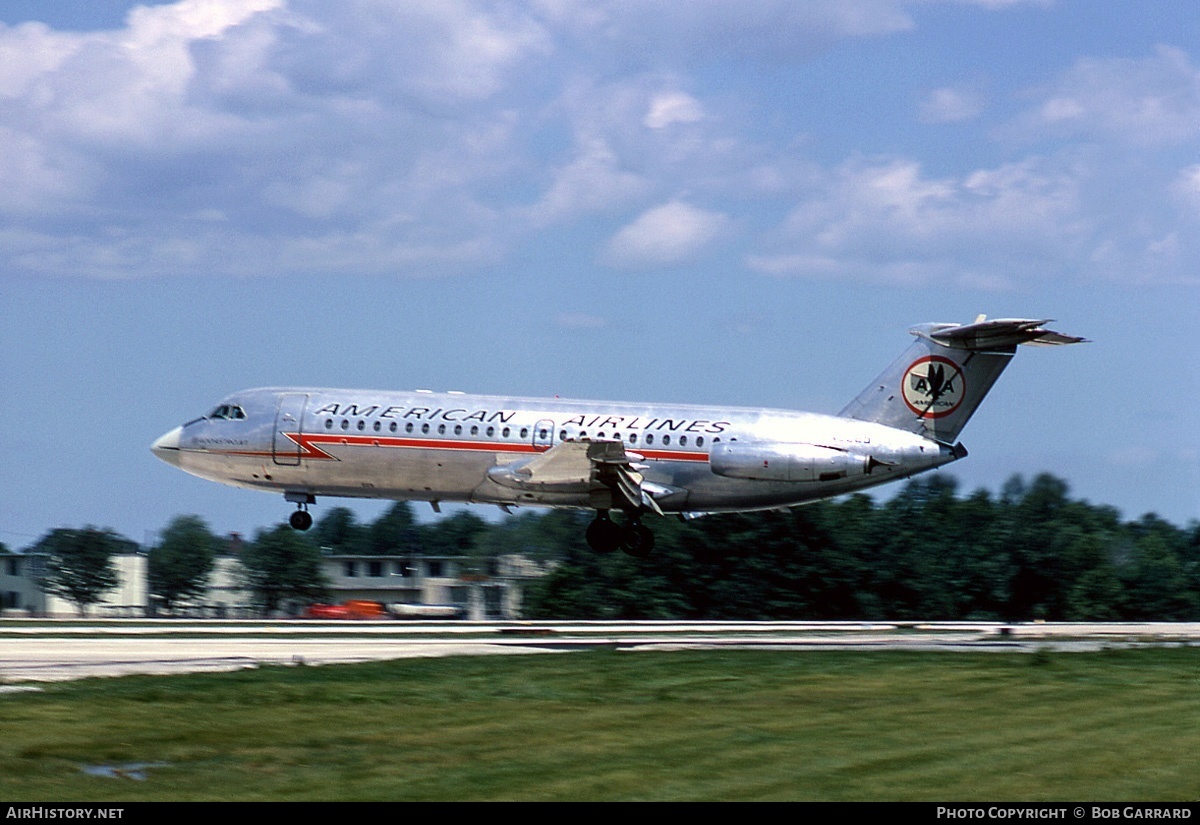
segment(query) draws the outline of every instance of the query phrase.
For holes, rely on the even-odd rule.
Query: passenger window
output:
[[[696,446],[698,447],[702,447],[704,443],[704,439],[701,435],[701,437],[697,437],[696,442]]]
[[[414,429],[414,426],[412,422],[407,422],[404,430],[408,433],[412,433]]]
[[[398,426],[396,422],[392,422],[389,427],[390,431],[394,433],[398,430]]]
[[[495,429],[493,426],[489,426],[486,431],[486,436],[491,437],[494,435]]]
[[[381,430],[381,426],[382,426],[380,421],[375,421],[373,427],[373,428],[375,432],[379,432]]]
[[[645,438],[647,444],[651,444],[651,446],[654,442],[654,438],[653,434],[647,434]]]
[[[360,419],[357,423],[357,429],[362,432],[365,428],[365,421],[361,420]]]
[[[428,434],[430,430],[430,426],[427,422],[426,424],[423,424],[421,429],[423,434]]]
[[[444,424],[438,426],[438,433],[441,434],[445,434],[446,428]]]
[[[680,439],[680,445],[682,446],[686,446],[687,442],[687,436],[681,436]]]
[[[343,430],[347,430],[349,426],[349,423],[347,419],[343,419],[341,422],[341,429]]]
[[[528,437],[528,428],[523,427],[520,432],[520,436],[523,440]]]
[[[502,431],[502,435],[505,439],[506,438],[510,437],[510,429],[509,427],[505,427]]]
[[[663,440],[662,440],[664,445],[669,445],[671,441],[671,436],[668,434],[663,436]]]
[[[325,422],[325,428],[328,430],[332,429],[333,425],[333,423],[332,419],[326,419]]]
[[[477,436],[479,431],[479,429],[477,425],[476,426],[472,426],[470,430],[470,434],[473,436]]]
[[[457,435],[461,435],[463,429],[461,425],[455,425],[454,430],[454,434]]]

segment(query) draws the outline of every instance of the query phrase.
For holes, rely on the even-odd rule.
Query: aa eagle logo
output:
[[[962,371],[954,361],[941,356],[926,356],[912,363],[905,372],[902,381],[902,395],[907,406],[920,417],[933,419],[946,416],[958,409],[965,395],[965,383]]]

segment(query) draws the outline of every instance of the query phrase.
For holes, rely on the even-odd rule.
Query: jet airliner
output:
[[[969,324],[930,323],[909,329],[917,340],[836,416],[785,410],[471,395],[462,393],[404,392],[287,387],[250,389],[227,396],[212,411],[164,434],[151,447],[159,458],[194,475],[231,485],[280,493],[297,507],[288,520],[294,529],[307,530],[313,522],[308,507],[320,496],[355,497],[456,502],[563,507],[595,510],[585,538],[594,551],[649,555],[655,536],[640,520],[647,512],[694,517],[711,513],[782,508],[861,490],[942,466],[967,455],[957,436],[1020,345],[1065,345],[1086,340],[1045,329],[1046,320],[980,318]]]

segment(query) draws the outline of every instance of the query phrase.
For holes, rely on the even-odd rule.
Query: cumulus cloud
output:
[[[854,277],[908,284],[942,281],[988,288],[1010,287],[1016,277],[1036,272],[1080,244],[1087,232],[1080,215],[1077,180],[1070,174],[1030,161],[977,170],[963,176],[928,177],[917,161],[905,158],[851,160],[817,180],[814,188],[791,212],[771,243],[773,250],[754,252],[746,262],[753,269],[775,276]]]
[[[920,105],[920,116],[922,121],[934,123],[946,123],[967,121],[973,119],[983,110],[983,99],[979,93],[970,89],[945,87],[934,90],[927,95]]]
[[[670,92],[657,95],[650,101],[650,107],[643,121],[646,127],[653,129],[663,129],[675,123],[694,123],[703,119],[703,110],[699,101],[687,94],[680,92]]]
[[[729,218],[721,213],[701,209],[679,201],[673,201],[646,211],[616,233],[607,245],[605,257],[609,264],[626,268],[674,266],[691,260],[721,236],[729,226]]]
[[[604,138],[597,136],[586,141],[569,162],[555,171],[552,184],[527,214],[534,226],[543,226],[589,213],[602,213],[625,206],[648,191],[651,185],[644,177],[622,168],[620,159]]]
[[[808,130],[824,113],[777,106],[775,86],[759,100],[728,92],[695,64],[708,61],[742,82],[769,63],[804,61],[843,39],[882,36],[914,26],[903,0],[717,1],[540,0],[519,4],[466,0],[345,0],[181,0],[132,10],[124,24],[109,31],[65,32],[34,22],[0,29],[0,227],[0,266],[10,271],[104,276],[301,271],[420,274],[485,267],[566,228],[586,237],[619,226],[599,253],[599,263],[626,268],[679,266],[719,250],[735,229],[761,229],[746,265],[776,275],[867,277],[917,284],[936,278],[997,288],[1034,261],[1089,261],[1110,269],[1181,270],[1197,256],[1192,237],[1200,175],[1175,158],[1170,172],[1134,181],[1144,203],[1133,204],[1129,179],[1114,174],[1121,161],[1075,167],[1070,151],[989,164],[939,157],[936,174],[921,157],[813,157]],[[1144,59],[1085,59],[1033,94],[1035,103],[1008,127],[1009,137],[1175,148],[1200,135],[1199,73],[1183,50],[1163,47]],[[923,121],[976,126],[988,116],[982,95],[965,84],[933,89],[919,104]],[[985,9],[1009,4],[1002,0],[976,0]]]
[[[1056,81],[1041,92],[1039,102],[1021,115],[1008,131],[1028,139],[1037,139],[1048,136],[1080,135],[1103,139],[1115,139],[1127,144],[1150,146],[1175,144],[1200,137],[1200,71],[1182,49],[1159,45],[1151,56],[1143,58],[1081,59]]]

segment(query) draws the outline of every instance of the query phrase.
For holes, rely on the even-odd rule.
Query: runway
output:
[[[1031,652],[1042,649],[1077,653],[1138,645],[1200,646],[1200,623],[1083,624],[1079,623],[759,622],[344,622],[300,621],[256,622],[161,620],[48,621],[7,620],[0,622],[0,693],[31,683],[138,674],[172,674],[243,669],[269,665],[322,665],[453,655],[523,655],[561,653],[603,647],[635,653],[683,650],[746,649],[812,652],[827,650],[910,650],[956,652]]]

